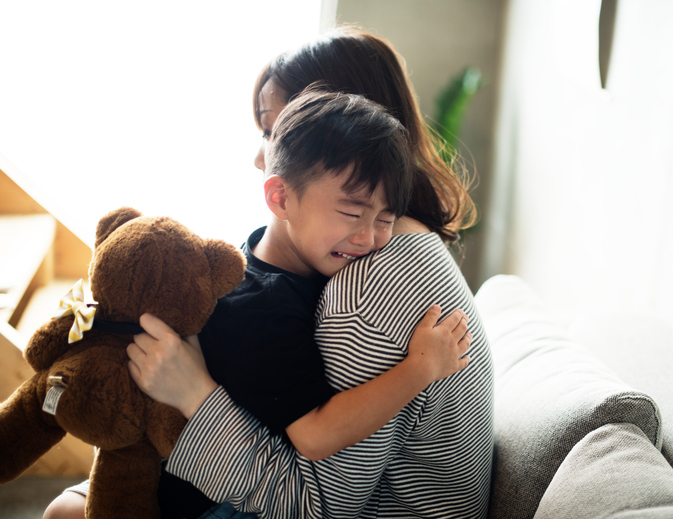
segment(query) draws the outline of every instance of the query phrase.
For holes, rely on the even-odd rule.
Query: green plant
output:
[[[452,78],[436,100],[437,111],[434,128],[437,133],[446,144],[439,150],[442,157],[446,162],[451,162],[459,147],[459,137],[464,115],[473,97],[484,84],[480,70],[473,67],[468,67]]]

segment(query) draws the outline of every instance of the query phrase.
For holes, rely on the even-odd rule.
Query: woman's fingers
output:
[[[157,340],[164,334],[171,334],[176,335],[174,331],[167,324],[157,317],[148,313],[140,315],[139,323],[146,333]]]

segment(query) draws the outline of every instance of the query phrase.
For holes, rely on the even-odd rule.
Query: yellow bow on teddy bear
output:
[[[83,281],[81,278],[70,290],[70,291],[61,298],[60,305],[54,318],[59,318],[71,315],[75,315],[75,319],[69,333],[68,343],[73,343],[83,339],[83,333],[91,329],[93,325],[94,316],[96,309],[95,307],[90,307],[84,302]]]

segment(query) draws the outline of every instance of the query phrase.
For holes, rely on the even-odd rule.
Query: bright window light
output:
[[[115,2],[24,0],[0,3],[0,153],[72,215],[79,229],[92,242],[97,220],[110,210],[128,204],[149,215],[170,215],[205,237],[220,237],[239,245],[251,230],[266,222],[268,211],[262,197],[261,173],[252,166],[261,138],[252,118],[252,89],[259,69],[272,57],[317,35],[319,26],[321,0],[193,1],[119,1]]]

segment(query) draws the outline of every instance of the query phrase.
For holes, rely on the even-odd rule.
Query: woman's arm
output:
[[[147,333],[135,336],[127,350],[130,358],[129,369],[140,388],[156,400],[177,408],[189,420],[168,460],[167,471],[191,483],[215,502],[229,502],[240,511],[260,511],[272,517],[296,515],[297,503],[302,503],[302,517],[323,517],[320,509],[312,510],[321,503],[319,498],[309,496],[310,490],[306,485],[286,483],[302,479],[296,460],[296,451],[279,435],[274,435],[249,413],[232,401],[227,392],[213,381],[208,372],[196,337],[183,340],[167,325],[154,316],[148,314],[141,316],[141,324]]]
[[[271,435],[268,429],[246,411],[233,402],[222,387],[218,387],[208,397],[188,423],[168,461],[166,471],[191,483],[216,502],[230,502],[238,511],[256,511],[266,517],[322,517],[320,511],[310,512],[314,506],[319,506],[320,499],[308,495],[310,491],[305,484],[287,484],[302,480],[295,449],[280,435]]]
[[[287,434],[298,451],[308,459],[317,460],[325,458],[368,437],[380,429],[432,382],[445,378],[467,367],[470,359],[465,354],[470,345],[471,335],[467,333],[467,316],[460,310],[456,310],[441,323],[436,324],[440,314],[440,307],[433,305],[418,325],[409,343],[409,354],[404,360],[386,372],[363,384],[337,394],[328,401],[286,427]]]

